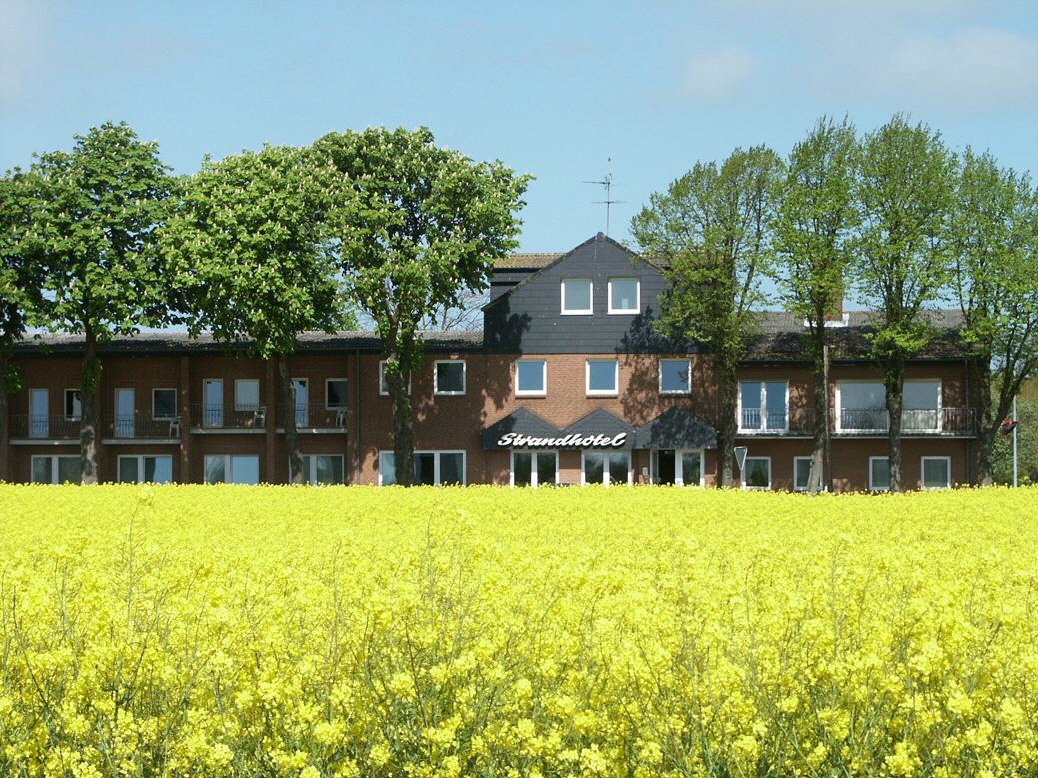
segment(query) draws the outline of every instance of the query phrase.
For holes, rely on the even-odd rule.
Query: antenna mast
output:
[[[611,196],[612,174],[612,166],[611,157],[607,159],[607,172],[603,180],[584,180],[583,183],[598,185],[604,187],[605,191],[605,200],[601,201],[593,201],[593,204],[606,204],[606,227],[605,234],[608,238],[610,225],[610,213],[612,204],[623,203],[627,201],[612,200]]]

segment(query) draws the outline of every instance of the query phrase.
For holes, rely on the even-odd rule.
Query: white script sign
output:
[[[611,436],[599,434],[595,435],[583,435],[575,433],[560,437],[537,437],[524,435],[520,433],[507,433],[497,440],[497,446],[505,448],[620,448],[626,443],[627,432],[621,432]]]

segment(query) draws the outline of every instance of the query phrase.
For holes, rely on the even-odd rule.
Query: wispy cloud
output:
[[[734,44],[723,44],[695,54],[688,60],[683,87],[684,94],[693,99],[707,101],[719,101],[734,95],[753,71],[753,57],[747,49]]]

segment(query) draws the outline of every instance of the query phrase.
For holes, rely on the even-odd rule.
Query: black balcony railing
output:
[[[195,404],[191,406],[192,424],[195,428],[210,429],[265,430],[266,420],[267,413],[265,405],[244,405],[232,403],[216,403],[214,404]]]
[[[327,408],[321,403],[292,404],[280,403],[277,409],[277,427],[283,428],[289,415],[293,416],[295,420],[295,426],[299,429],[328,429],[345,430],[347,426],[347,413],[346,408]]]
[[[102,438],[153,439],[178,439],[180,435],[180,417],[174,417],[163,419],[155,419],[145,415],[134,414],[134,415],[103,416],[100,427]]]
[[[81,423],[80,418],[68,418],[61,416],[12,415],[10,419],[10,437],[15,438],[32,438],[58,440],[64,440],[79,439]]]

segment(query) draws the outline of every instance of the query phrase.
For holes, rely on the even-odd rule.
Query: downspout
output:
[[[355,393],[356,399],[355,422],[355,431],[353,432],[355,451],[354,485],[360,484],[362,475],[361,469],[362,465],[362,455],[360,431],[361,407],[360,362],[360,352],[359,347],[355,349]]]

